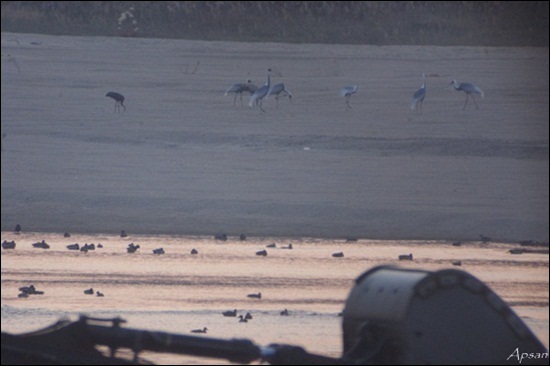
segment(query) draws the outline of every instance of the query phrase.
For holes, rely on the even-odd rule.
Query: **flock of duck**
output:
[[[231,310],[223,311],[222,314],[224,317],[239,318],[238,323],[246,323],[254,318],[249,311],[244,315],[237,315],[238,312],[237,309]],[[206,326],[202,328],[196,329],[191,330],[192,333],[207,333],[208,329]],[[280,316],[289,316],[290,312],[286,308],[280,312]],[[261,293],[256,294],[249,294],[248,297],[261,298]]]
[[[44,293],[44,291],[40,291],[36,290],[35,286],[31,284],[32,285],[21,287],[19,289],[20,292],[18,296],[20,298],[26,298],[30,296],[28,295],[43,295]]]
[[[103,248],[103,244],[86,243],[82,246],[77,243],[66,245],[67,250],[86,252],[95,250],[96,248]],[[33,248],[50,249],[50,245],[43,240],[32,244]],[[132,242],[128,244],[126,249],[127,253],[136,253],[140,247]],[[2,248],[7,249],[15,249],[16,244],[15,241],[4,241],[2,244]],[[219,233],[214,236],[215,241],[227,241],[228,237],[226,233]],[[163,247],[152,249],[152,253],[156,255],[162,255],[166,253]],[[256,256],[267,256],[269,252],[265,249],[255,252]],[[332,254],[332,257],[337,258],[344,258],[344,252],[337,252]],[[293,250],[293,244],[289,243],[288,245],[279,247],[280,249],[287,250]],[[273,249],[278,247],[274,242],[265,246],[266,248]],[[129,237],[125,230],[121,230],[120,237],[123,238]],[[17,224],[14,231],[17,234],[21,232],[21,226]],[[240,241],[246,241],[246,235],[240,233],[239,238]],[[190,253],[192,255],[197,255],[199,251],[193,248]],[[399,260],[407,259],[412,260],[412,253],[409,258],[403,258],[406,256],[399,256]],[[357,239],[346,238],[347,242],[357,241]],[[70,237],[69,233],[65,232],[63,237]],[[249,297],[256,297],[256,295],[249,295]],[[261,294],[259,294],[258,298],[261,298]]]
[[[18,296],[20,298],[28,298],[30,294],[31,295],[44,295],[44,293],[46,292],[37,290],[35,286],[32,284],[30,285],[21,287],[18,289],[20,292]],[[85,295],[94,295],[94,291],[92,287],[83,291]],[[96,291],[95,293],[97,297],[104,297],[103,293],[99,291]]]
[[[73,251],[80,251],[86,253],[89,251],[93,251],[97,248],[103,248],[103,244],[86,243],[82,245],[76,243],[66,245],[67,249]],[[543,246],[548,243],[541,243],[531,240],[525,240],[518,243],[522,246]],[[5,240],[1,244],[2,248],[8,250],[17,248],[14,240],[9,241]],[[50,245],[44,240],[32,244],[32,247],[42,249],[50,249]],[[127,253],[136,253],[140,247],[132,242],[128,244],[126,249]],[[512,254],[520,254],[532,252],[533,250],[518,248],[507,251]],[[213,236],[216,241],[228,241],[228,236],[224,233],[219,233]],[[406,260],[413,261],[413,253],[399,255],[397,259],[401,261]],[[162,255],[166,253],[163,247],[152,249],[152,253],[156,255]],[[483,243],[487,243],[493,241],[490,237],[480,234],[479,241]],[[268,253],[267,249],[263,249],[255,252],[255,256],[260,256],[267,257]],[[331,257],[338,258],[344,258],[344,252],[334,252]],[[280,249],[292,250],[294,248],[292,242],[287,245],[278,247]],[[21,233],[21,224],[16,224],[14,231],[15,235]],[[278,244],[272,243],[265,246],[269,249],[276,249]],[[121,239],[129,236],[123,229],[120,234]],[[193,248],[190,252],[191,255],[196,255],[199,253],[197,249]],[[358,238],[346,238],[346,242],[356,242]],[[246,235],[240,233],[239,240],[246,241]],[[454,246],[461,246],[462,242],[456,241],[451,243]],[[461,265],[461,261],[453,261],[452,265]],[[70,237],[70,233],[66,232],[62,235],[66,238]],[[249,295],[249,297],[256,297],[261,298],[261,294],[256,295]]]
[[[66,245],[66,249],[73,251],[80,251],[86,253],[95,250],[96,248],[103,248],[103,245],[100,243],[96,245],[95,243],[81,245],[77,243]],[[126,251],[131,254],[137,252],[141,245],[137,245],[132,242],[127,245]],[[50,249],[50,245],[43,240],[32,244],[33,248]],[[2,244],[2,248],[7,249],[15,249],[16,245],[15,241],[4,241]],[[152,253],[156,255],[162,255],[166,253],[163,247],[152,249]],[[255,252],[255,255],[264,257],[268,256],[268,251],[264,249]],[[399,255],[398,260],[413,260],[413,255],[409,254],[407,255]],[[336,252],[332,254],[332,258],[344,258],[344,252]],[[279,247],[280,249],[293,250],[293,244],[289,243],[288,245]],[[278,246],[274,243],[266,245],[266,248],[274,249]],[[194,247],[190,252],[191,255],[197,255],[199,252]],[[256,297],[261,298],[261,294],[256,295],[247,295],[250,297]]]
[[[515,248],[507,251],[512,254],[538,253],[537,250],[523,248],[526,246],[539,246],[545,244],[530,240],[520,242],[522,248]],[[75,243],[66,245],[67,250],[84,252],[93,251],[97,248],[103,248],[103,244],[90,244],[86,243],[82,245]],[[33,295],[43,295],[44,291],[37,290],[33,284],[19,288],[19,298],[27,298]],[[294,245],[290,243],[278,247],[276,243],[272,243],[265,246],[267,249],[263,249],[255,253],[256,256],[268,256],[267,248],[271,250],[275,249],[294,250]],[[232,317],[239,318],[239,322],[245,323],[253,319],[250,312],[238,316],[237,309],[222,312],[223,317]],[[105,296],[102,292],[89,288],[82,292],[87,295],[94,295],[101,298]],[[42,249],[50,249],[50,245],[44,240],[32,244],[32,247]],[[2,249],[15,249],[16,245],[15,240],[9,241],[2,241]],[[414,261],[413,253],[399,255],[397,259],[401,261]],[[132,242],[126,248],[127,253],[136,253],[140,247]],[[262,292],[246,294],[247,298],[254,299],[260,301],[262,298]],[[229,240],[227,234],[216,234],[213,239],[223,241]],[[152,250],[153,254],[157,255],[161,255],[167,252],[161,247]],[[480,234],[480,243],[487,243],[491,241],[490,237]],[[204,328],[191,330],[192,333],[205,333],[209,330],[205,327]],[[334,252],[331,257],[338,258],[344,258],[344,252]],[[287,308],[280,312],[280,316],[289,316],[290,314]],[[455,260],[450,262],[455,266],[461,266],[463,261]],[[21,232],[21,226],[17,225],[14,231],[17,234]],[[454,246],[461,246],[462,242],[456,241],[451,243]],[[120,237],[125,238],[128,236],[125,231],[121,231]],[[197,250],[193,248],[190,254],[193,255],[199,254]],[[238,240],[246,240],[246,236],[242,233]],[[349,238],[345,241],[358,241],[354,238]],[[70,233],[64,233],[63,237],[70,237]]]
[[[94,291],[93,288],[88,288],[90,289],[83,290],[84,294],[89,295],[94,295]],[[104,295],[103,293],[99,291],[95,291],[96,296],[99,297],[104,297]]]

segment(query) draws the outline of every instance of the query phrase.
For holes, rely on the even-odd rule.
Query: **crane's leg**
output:
[[[420,114],[422,114],[422,110],[423,100],[420,100],[417,110],[418,111],[419,109]]]
[[[276,104],[276,109],[278,109],[278,103],[279,95],[277,95],[275,96]]]
[[[242,94],[243,93],[239,93],[240,97],[240,101],[241,107],[243,107]]]
[[[479,107],[476,101],[474,96],[472,94],[472,98],[476,106],[476,109],[479,109]]]
[[[469,96],[469,94],[466,94],[467,98],[466,97],[465,103],[463,107],[463,110],[465,110],[468,100]]]
[[[347,109],[351,109],[351,106],[349,102],[350,98],[350,96],[346,96],[345,98],[345,102],[347,106]]]

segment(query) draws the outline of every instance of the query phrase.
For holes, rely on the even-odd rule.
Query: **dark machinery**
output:
[[[371,269],[359,277],[347,300],[343,314],[344,358],[360,363],[393,364],[518,364],[522,356],[521,363],[548,364],[547,350],[524,323],[503,300],[481,281],[464,271],[449,269],[435,272],[387,267],[382,266]]]
[[[165,352],[224,359],[234,362],[247,363],[257,360],[264,360],[272,364],[309,364],[313,365],[366,364],[548,364],[547,350],[516,314],[491,290],[479,280],[463,271],[447,270],[432,272],[381,266],[371,269],[359,277],[347,300],[343,314],[344,351],[340,359],[311,354],[298,346],[273,344],[263,348],[249,340],[239,339],[226,340],[123,328],[121,318],[107,320],[83,317],[77,322],[61,321],[40,331],[18,335],[2,333],[2,365],[15,364],[129,364],[142,363],[138,353],[144,351]],[[133,357],[121,358],[119,349],[130,349]],[[107,352],[100,352],[96,346],[106,346]]]

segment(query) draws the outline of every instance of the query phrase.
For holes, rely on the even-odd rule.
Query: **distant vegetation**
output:
[[[396,44],[421,45],[544,46],[548,47],[549,27],[549,6],[547,1],[528,2],[498,1],[448,1],[444,2],[350,1],[156,1],[1,1],[1,31],[75,35],[104,35],[215,40],[363,44],[389,45]]]

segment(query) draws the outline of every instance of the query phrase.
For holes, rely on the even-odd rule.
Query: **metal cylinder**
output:
[[[344,358],[356,363],[401,364],[519,364],[548,364],[547,350],[526,325],[500,297],[478,279],[463,271],[450,269],[433,272],[382,266],[373,268],[358,277],[346,303],[343,315]]]

